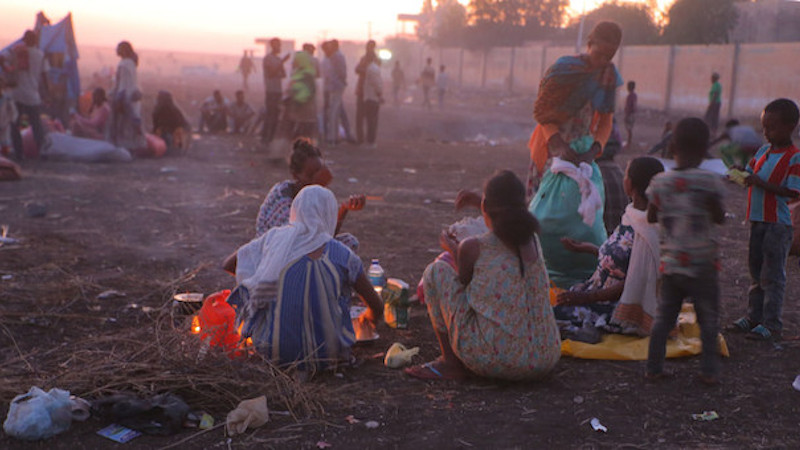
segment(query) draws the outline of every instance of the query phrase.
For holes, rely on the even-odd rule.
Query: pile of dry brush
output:
[[[177,326],[168,303],[160,309],[160,313],[146,326],[133,327],[111,335],[102,335],[64,344],[47,350],[38,350],[25,354],[17,344],[18,337],[13,336],[11,331],[0,319],[0,328],[12,344],[13,350],[7,347],[5,353],[7,357],[0,361],[0,401],[7,403],[16,395],[27,392],[31,386],[36,385],[46,390],[55,387],[67,390],[73,394],[90,400],[105,395],[125,392],[147,397],[157,393],[170,392],[180,396],[194,409],[222,412],[232,409],[243,399],[266,395],[271,409],[284,409],[289,411],[295,419],[324,413],[317,392],[319,384],[300,382],[292,370],[282,370],[257,355],[252,355],[246,358],[232,359],[220,351],[205,349],[200,339],[189,333],[189,325],[180,320]]]

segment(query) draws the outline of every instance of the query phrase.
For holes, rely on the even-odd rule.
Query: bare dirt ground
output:
[[[417,363],[437,357],[437,346],[423,307],[414,307],[408,331],[379,327],[380,340],[356,347],[356,355],[364,361],[360,367],[315,378],[326,413],[294,422],[284,418],[229,441],[219,429],[194,438],[178,447],[205,448],[315,448],[319,440],[340,448],[800,448],[800,394],[790,386],[798,371],[800,314],[796,301],[799,286],[797,258],[791,258],[784,316],[786,341],[778,346],[748,341],[737,335],[726,335],[732,356],[723,362],[722,386],[707,389],[693,380],[700,367],[697,357],[668,361],[677,376],[656,385],[643,382],[643,362],[589,361],[563,358],[549,379],[534,383],[508,383],[485,380],[463,382],[421,382],[384,367],[378,355],[396,341],[422,348]],[[252,237],[258,208],[269,186],[288,177],[287,165],[268,163],[252,139],[229,136],[202,136],[187,157],[137,161],[119,165],[91,165],[42,161],[25,162],[22,182],[0,184],[0,224],[8,224],[11,236],[23,239],[23,245],[0,247],[0,365],[17,364],[18,373],[35,375],[37,358],[20,363],[17,354],[33,354],[90,336],[115,335],[134,327],[151,327],[154,314],[170,300],[163,288],[194,269],[198,276],[177,287],[178,291],[212,292],[233,286],[233,279],[219,268],[222,258]],[[354,192],[383,197],[348,217],[344,229],[360,238],[362,260],[379,257],[388,274],[415,285],[427,263],[438,253],[437,236],[442,227],[459,219],[451,204],[459,188],[479,189],[483,181],[497,168],[510,168],[524,178],[528,159],[523,140],[531,128],[530,98],[463,93],[444,111],[425,111],[415,105],[383,107],[377,151],[346,145],[324,150],[336,177],[331,187],[340,199]],[[744,192],[732,185],[726,205],[731,215],[720,231],[723,266],[721,274],[723,326],[745,311],[747,235]],[[0,435],[0,448],[105,448],[119,445],[94,434],[108,422],[94,418],[44,442],[25,443]],[[657,140],[664,117],[650,114],[639,123],[637,145],[619,157],[620,165]],[[191,436],[189,430],[174,437],[140,437],[121,448],[161,448]],[[710,422],[692,421],[691,414],[714,409],[721,418]],[[495,146],[464,142],[481,133],[500,142]],[[127,294],[119,299],[97,300],[96,295],[110,288]],[[46,207],[46,217],[34,218],[26,213],[33,203]],[[595,416],[609,429],[607,433],[594,432],[588,422]],[[377,429],[366,429],[367,419],[381,423]],[[220,422],[228,410],[221,409],[213,413]],[[345,419],[349,414],[362,421],[351,424]],[[4,412],[10,398],[2,398]]]

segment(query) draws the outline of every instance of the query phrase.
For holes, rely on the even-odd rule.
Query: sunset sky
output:
[[[396,17],[398,13],[417,13],[421,8],[422,0],[338,0],[296,0],[281,2],[270,0],[230,0],[213,3],[213,8],[202,2],[181,0],[146,0],[126,1],[90,0],[0,0],[0,47],[19,37],[26,28],[32,27],[36,12],[42,9],[51,20],[55,21],[72,11],[78,45],[112,46],[122,39],[128,39],[138,48],[190,51],[209,53],[240,53],[243,48],[260,49],[253,41],[256,36],[294,38],[299,42],[317,42],[326,37],[348,40],[363,40],[367,38],[371,21],[372,37],[379,41],[398,32]],[[571,0],[573,11],[579,13],[583,8],[584,0]],[[600,4],[602,0],[585,0],[586,10],[590,10]],[[660,0],[664,5],[670,0]]]

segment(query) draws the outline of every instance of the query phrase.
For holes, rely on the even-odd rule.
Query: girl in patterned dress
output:
[[[606,328],[625,288],[625,281],[629,271],[629,264],[637,237],[641,240],[654,234],[657,229],[646,221],[646,212],[648,201],[645,192],[652,178],[657,174],[664,171],[663,165],[656,158],[640,157],[632,160],[626,171],[623,183],[626,195],[633,200],[626,208],[621,222],[605,242],[598,247],[588,242],[580,242],[567,238],[562,238],[562,245],[569,251],[594,255],[597,259],[597,267],[589,279],[571,286],[569,290],[560,294],[554,307],[555,314],[563,331],[562,338],[568,337],[580,340],[599,340],[599,332],[594,331],[595,326]],[[590,332],[587,336],[576,335],[585,325]],[[657,239],[648,239],[656,244],[656,259],[653,263],[653,270],[657,265]],[[651,321],[646,326],[648,332]]]
[[[512,171],[500,171],[487,182],[481,204],[482,213],[490,231],[476,238],[469,238],[459,243],[444,230],[440,242],[456,257],[457,269],[442,261],[436,261],[428,266],[423,276],[423,282],[428,312],[443,355],[437,360],[407,369],[406,373],[413,377],[425,379],[461,379],[470,373],[487,377],[516,380],[537,378],[549,372],[560,358],[560,339],[548,297],[549,283],[537,236],[538,222],[526,209],[524,185]]]

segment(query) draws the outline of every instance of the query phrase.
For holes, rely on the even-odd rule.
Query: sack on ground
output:
[[[68,161],[93,163],[94,162],[128,162],[132,160],[131,154],[125,149],[114,145],[106,141],[91,139],[81,138],[61,133],[49,133],[46,137],[43,145],[42,154],[50,159]]]

